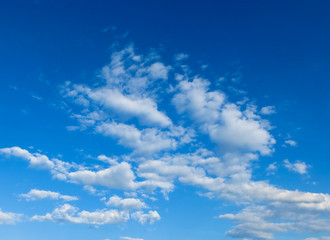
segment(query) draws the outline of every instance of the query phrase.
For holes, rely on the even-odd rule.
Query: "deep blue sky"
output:
[[[237,166],[245,166],[245,172],[250,174],[249,183],[264,181],[274,188],[329,194],[328,174],[329,170],[330,97],[328,93],[330,85],[330,1],[151,1],[62,1],[36,0],[32,1],[1,1],[0,6],[0,149],[8,149],[15,146],[28,150],[32,154],[38,153],[90,167],[94,171],[110,167],[95,161],[97,155],[115,156],[131,165],[137,180],[141,181],[146,177],[140,175],[139,169],[147,158],[163,161],[163,155],[192,154],[200,148],[208,149],[223,162],[226,153],[238,153],[240,161]],[[132,221],[111,225],[113,236],[101,226],[95,233],[100,240],[129,236],[146,240],[177,239],[229,239],[233,236],[242,239],[270,239],[241,229],[241,234],[224,234],[239,224],[251,224],[240,220],[233,221],[214,217],[228,213],[236,214],[243,210],[259,213],[253,206],[267,206],[275,212],[273,198],[239,202],[230,197],[209,188],[180,180],[181,175],[172,173],[176,176],[167,180],[177,186],[169,195],[169,201],[161,193],[161,188],[154,193],[158,201],[146,200],[149,210],[156,210],[162,218],[151,226]],[[164,85],[150,85],[153,90],[131,93],[127,89],[121,94],[134,102],[146,98],[153,100],[158,110],[166,115],[177,126],[194,129],[196,133],[194,141],[184,146],[150,153],[137,157],[133,154],[140,149],[135,142],[130,145],[118,135],[97,130],[104,123],[119,123],[131,125],[142,131],[148,128],[167,133],[174,130],[144,124],[149,115],[145,112],[125,113],[108,106],[101,100],[82,92],[75,97],[84,96],[92,104],[87,107],[68,97],[68,92],[75,89],[74,84],[87,87],[97,95],[100,89],[113,91],[108,78],[99,77],[101,69],[111,61],[114,53],[132,46],[135,53],[144,55],[140,68],[145,75],[150,71],[143,68],[154,61],[168,67]],[[90,234],[93,224],[58,224],[56,218],[51,222],[28,221],[33,215],[45,215],[64,204],[60,200],[54,203],[26,201],[19,196],[33,189],[46,190],[79,197],[78,202],[68,203],[82,210],[94,211],[110,207],[99,201],[100,196],[90,195],[83,187],[86,183],[73,184],[69,178],[65,181],[54,180],[54,172],[35,170],[25,162],[19,161],[19,157],[2,150],[5,155],[0,155],[0,168],[1,193],[0,208],[5,213],[20,213],[24,215],[14,226],[0,219],[0,236],[5,233],[5,240],[38,238],[36,230],[41,223],[54,233],[54,239],[69,239],[84,228],[81,239],[92,239]],[[204,91],[226,95],[226,101],[217,110],[218,120],[205,120],[193,114],[206,110],[193,104],[180,112],[180,104],[173,100],[177,94],[187,94],[174,78],[183,68],[179,60],[174,60],[174,56],[181,53],[189,55],[184,64],[189,65],[188,82],[192,83],[195,76],[203,77],[210,86]],[[276,143],[261,143],[272,152],[264,154],[259,146],[236,149],[247,132],[231,133],[239,127],[229,130],[221,127],[225,122],[223,114],[228,103],[236,104],[245,119],[245,109],[250,106],[258,117],[253,120],[263,132],[269,133],[268,140],[275,139]],[[278,239],[307,239],[312,236],[325,240],[330,228],[318,233],[312,229],[302,236],[288,227],[282,232],[268,229]],[[107,111],[107,117],[86,128],[74,115],[92,112],[92,107],[96,112]],[[124,188],[115,190],[99,183],[91,184],[107,198],[117,195],[125,199]],[[280,217],[268,217],[271,222],[286,221],[302,224],[299,219],[288,218],[278,209]],[[319,212],[321,220],[329,223],[330,208]],[[258,159],[246,162],[242,154],[255,153]],[[195,193],[211,191],[216,197],[209,199]],[[270,114],[263,114],[261,109],[268,106],[275,111]],[[206,177],[219,177],[204,166]],[[136,199],[143,199],[143,190],[136,188]],[[222,129],[212,136],[215,125]],[[249,100],[241,105],[236,102],[245,98]],[[295,169],[303,163],[306,171]],[[158,57],[152,59],[148,55],[151,51]],[[183,216],[180,227],[174,223]],[[258,142],[251,131],[251,142]],[[300,208],[295,214],[305,216]],[[267,120],[272,127],[265,126],[263,120]],[[229,139],[239,135],[233,144]],[[69,130],[68,126],[76,126],[75,131]],[[325,200],[329,205],[330,197],[326,195]],[[272,170],[269,166],[273,163],[277,166]],[[220,176],[227,180],[234,176]],[[175,88],[172,92],[168,91],[170,85]],[[229,138],[223,138],[225,129]],[[59,227],[67,228],[64,233]]]

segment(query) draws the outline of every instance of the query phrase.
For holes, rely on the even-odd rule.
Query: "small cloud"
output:
[[[260,111],[261,114],[266,115],[270,115],[276,113],[275,108],[275,106],[265,106],[267,107],[262,107]]]
[[[113,26],[108,26],[103,29],[102,32],[105,33],[110,31],[114,31],[118,28],[117,27],[112,25]]]
[[[201,66],[202,71],[203,70],[206,70],[208,67],[209,66],[205,64]]]
[[[189,58],[189,55],[188,54],[180,53],[178,55],[177,53],[174,57],[175,60],[177,61],[181,61],[185,60]]]
[[[125,237],[120,237],[120,239],[125,240],[145,240],[141,238],[135,238],[124,236]]]
[[[63,195],[57,192],[47,191],[35,189],[31,189],[28,193],[24,194],[22,194],[19,196],[26,199],[26,201],[32,201],[44,199],[60,200],[69,201],[73,201],[78,200],[78,197],[73,196]]]
[[[287,159],[285,159],[284,162],[284,168],[285,166],[288,170],[299,173],[300,174],[307,174],[307,169],[311,167],[312,166],[308,165],[304,162],[300,161],[296,161],[293,163],[292,163]]]
[[[286,145],[285,146],[289,145],[290,146],[295,146],[293,147],[297,146],[297,142],[293,140],[286,140],[285,143]]]
[[[274,162],[270,164],[269,164],[267,168],[266,167],[267,175],[271,175],[275,174],[275,170],[276,172],[278,168],[277,163],[278,162]]]
[[[31,97],[35,99],[40,101],[44,99],[40,96],[36,94],[32,94]]]
[[[69,131],[76,131],[80,129],[80,127],[78,126],[68,126],[65,128]]]

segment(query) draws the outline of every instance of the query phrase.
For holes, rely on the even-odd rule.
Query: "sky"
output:
[[[4,240],[68,239],[91,240],[228,240],[232,239],[251,240],[330,240],[329,140],[330,100],[329,93],[330,81],[330,1],[293,0],[171,1],[121,1],[103,0],[95,1],[13,0],[0,3],[0,220],[0,238]]]

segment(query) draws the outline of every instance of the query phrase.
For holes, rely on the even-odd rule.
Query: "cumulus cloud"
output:
[[[260,113],[264,115],[268,115],[276,113],[275,108],[275,106],[265,106],[267,107],[262,107],[260,111]]]
[[[109,123],[103,123],[96,127],[96,131],[102,134],[108,136],[112,136],[118,138],[120,144],[128,147],[134,149],[136,154],[150,154],[158,151],[175,149],[177,145],[177,141],[171,137],[172,133],[167,131],[166,132],[160,131],[154,128],[149,128],[141,130],[138,129],[132,125],[129,125],[121,123],[116,123],[113,122]]]
[[[285,143],[286,145],[291,146],[297,146],[297,142],[293,140],[286,140]]]
[[[65,204],[55,209],[52,213],[48,213],[42,216],[36,215],[31,218],[32,221],[46,221],[61,222],[65,222],[81,224],[93,224],[97,225],[110,224],[115,224],[128,221],[129,219],[129,215],[127,212],[115,210],[98,210],[93,212],[85,211],[79,211],[79,209],[69,204]]]
[[[138,211],[131,214],[132,219],[134,219],[141,223],[142,224],[148,223],[152,224],[156,221],[160,220],[160,216],[157,211],[151,211],[151,210],[147,213],[145,213],[141,211]]]
[[[145,203],[139,199],[135,198],[124,198],[124,199],[116,195],[111,197],[110,197],[108,201],[107,200],[106,205],[111,206],[118,207],[127,210],[135,210],[142,209],[147,207]]]
[[[47,156],[37,153],[32,154],[28,151],[24,149],[22,149],[18,147],[12,147],[10,148],[2,148],[0,149],[0,153],[8,157],[16,157],[21,158],[28,161],[31,167],[42,168],[44,168],[49,169],[54,167],[54,163],[50,160],[49,160]]]
[[[20,221],[22,216],[22,214],[13,213],[11,212],[3,212],[0,208],[0,225],[3,224],[14,224]]]
[[[304,231],[309,233],[329,231],[329,221],[326,217],[330,212],[330,198],[328,194],[304,192],[297,190],[292,191],[272,185],[267,181],[256,181],[252,174],[260,155],[270,155],[274,150],[275,139],[271,133],[271,125],[261,116],[275,113],[275,106],[268,106],[260,109],[246,98],[242,101],[231,102],[231,97],[223,91],[216,89],[212,82],[198,74],[191,76],[191,70],[180,62],[188,57],[183,54],[175,56],[175,67],[164,64],[156,53],[145,56],[136,54],[134,47],[130,46],[112,54],[110,63],[103,67],[98,76],[100,81],[93,85],[65,83],[62,92],[68,103],[78,105],[83,109],[75,114],[73,108],[69,110],[71,117],[77,120],[80,130],[92,129],[92,132],[113,138],[121,145],[133,151],[124,156],[108,157],[102,154],[97,157],[97,165],[91,162],[76,164],[62,161],[16,147],[0,149],[2,154],[27,160],[34,167],[41,167],[49,170],[54,178],[83,185],[86,190],[96,195],[96,186],[135,192],[123,198],[116,195],[104,200],[108,206],[120,208],[116,210],[82,211],[66,203],[48,214],[32,216],[32,220],[94,224],[114,224],[128,221],[130,218],[144,224],[160,220],[159,212],[150,210],[146,212],[140,210],[147,208],[147,204],[137,197],[136,192],[144,196],[154,194],[156,190],[162,192],[166,198],[178,182],[183,186],[188,185],[197,187],[200,195],[235,203],[243,208],[236,213],[221,213],[219,218],[233,221],[237,224],[228,233],[231,237],[259,239],[272,239],[276,233],[295,232]],[[31,199],[48,198],[65,200],[61,194],[47,191],[31,192],[24,196]],[[283,164],[290,170],[305,175],[309,166],[305,163],[297,161],[292,163],[287,160]],[[277,170],[278,164],[274,162],[268,165],[266,172],[270,174]],[[285,144],[293,146],[297,143],[288,139]],[[176,82],[168,81],[170,76],[172,72]],[[208,150],[206,146],[215,147],[215,151]],[[181,151],[173,151],[186,144]],[[130,240],[135,238],[121,237]]]
[[[178,87],[179,91],[173,98],[173,102],[179,114],[187,113],[190,118],[200,124],[200,129],[209,134],[211,139],[221,147],[227,151],[235,151],[239,150],[246,151],[258,151],[262,154],[270,154],[275,140],[272,135],[268,132],[268,123],[257,115],[255,108],[251,107],[246,109],[245,111],[241,111],[240,106],[226,101],[226,95],[219,91],[209,91],[210,81],[199,78],[193,78],[191,81],[187,80],[180,81]]]
[[[285,159],[284,162],[284,167],[290,170],[291,171],[296,172],[300,174],[306,174],[308,173],[307,170],[310,166],[308,165],[304,162],[300,161],[296,161],[293,163],[292,163],[287,159]]]
[[[83,170],[68,173],[68,177],[71,181],[83,184],[90,185],[98,185],[105,186],[110,188],[125,189],[136,189],[135,177],[134,173],[131,168],[130,164],[126,162],[121,163],[99,171]]]
[[[24,198],[28,201],[32,201],[36,200],[45,199],[59,200],[70,201],[78,200],[78,197],[75,196],[63,195],[57,192],[48,191],[35,189],[31,189],[28,193],[24,194],[21,194],[20,197]]]
[[[246,151],[250,151],[254,152],[258,151],[262,154],[266,155],[272,153],[272,147],[275,142],[275,140],[269,132],[265,128],[262,121],[259,121],[257,117],[247,115],[251,112],[241,112],[237,106],[233,104],[228,104],[222,109],[221,119],[222,123],[218,124],[210,125],[209,128],[210,137],[221,146],[223,146],[228,149],[241,150]]]

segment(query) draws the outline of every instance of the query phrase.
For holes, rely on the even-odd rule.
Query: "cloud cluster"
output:
[[[68,127],[68,131],[79,129],[111,138],[129,150],[125,156],[107,157],[101,154],[98,158],[103,164],[79,164],[67,162],[38,153],[33,153],[18,147],[0,149],[0,153],[8,157],[16,157],[28,161],[31,167],[48,169],[54,178],[68,182],[84,185],[86,189],[95,194],[95,186],[132,192],[131,196],[123,198],[113,194],[105,204],[118,209],[107,209],[92,211],[82,211],[71,205],[65,204],[44,215],[33,216],[31,220],[93,224],[99,225],[121,223],[132,219],[144,224],[160,220],[160,215],[155,210],[143,211],[149,206],[139,197],[160,192],[167,198],[178,182],[182,185],[194,186],[203,195],[217,200],[222,199],[242,207],[238,213],[221,213],[218,218],[234,221],[237,225],[227,233],[231,236],[238,238],[271,239],[278,233],[303,231],[309,233],[330,231],[330,223],[327,217],[330,212],[330,196],[326,194],[287,190],[273,185],[266,181],[256,181],[253,175],[253,165],[258,161],[260,156],[271,155],[275,150],[274,146],[276,141],[271,132],[272,127],[264,117],[275,112],[275,106],[267,106],[260,109],[247,99],[237,102],[231,101],[230,95],[199,74],[194,74],[181,62],[189,56],[182,54],[175,56],[175,63],[171,66],[162,62],[160,57],[154,53],[147,55],[136,54],[133,45],[113,53],[109,64],[103,67],[98,76],[99,82],[91,86],[67,82],[62,89],[62,94],[67,103],[71,117],[76,120],[77,125]],[[29,200],[48,198],[68,201],[76,198],[53,192],[32,189],[29,193],[21,195]],[[284,167],[299,174],[306,174],[309,167],[305,162],[284,160]],[[268,174],[274,173],[279,165],[274,161],[266,170]],[[294,146],[295,142],[287,140],[285,144]],[[121,237],[130,240],[135,238]]]
[[[284,162],[284,167],[291,171],[301,174],[307,174],[307,170],[310,166],[308,165],[304,162],[298,161],[294,161],[296,162],[292,163],[287,159],[285,159]]]
[[[66,201],[73,201],[78,200],[78,197],[75,196],[63,195],[57,192],[48,191],[35,189],[31,189],[28,193],[19,195],[21,196],[21,197],[26,199],[26,201],[31,201],[43,199],[63,200]]]
[[[93,224],[97,225],[110,224],[114,224],[129,221],[129,215],[127,212],[115,210],[99,210],[94,212],[84,211],[79,211],[79,209],[69,204],[65,204],[55,209],[52,213],[48,213],[42,216],[36,215],[31,218],[32,221],[46,221],[61,222],[65,222],[81,224]]]
[[[141,211],[134,212],[130,215],[128,211],[113,209],[108,210],[106,209],[101,210],[97,210],[93,212],[82,210],[84,211],[79,211],[79,209],[69,204],[65,204],[53,210],[53,212],[42,215],[36,215],[31,218],[32,221],[41,221],[66,222],[80,224],[90,224],[97,225],[112,224],[116,224],[126,222],[131,218],[143,224],[147,222],[151,224],[160,219],[160,217],[157,211],[149,211],[148,213],[144,213]]]
[[[9,212],[3,212],[0,208],[0,225],[3,224],[14,224],[20,221],[22,216],[22,214],[13,213]]]

